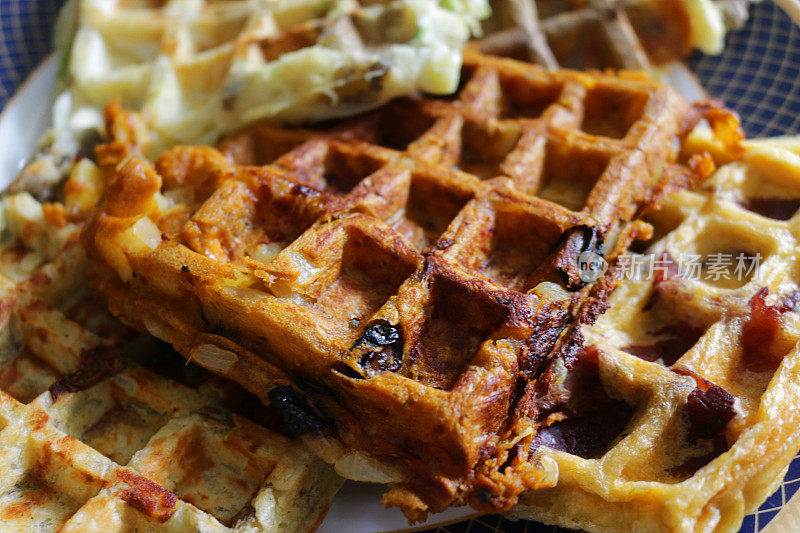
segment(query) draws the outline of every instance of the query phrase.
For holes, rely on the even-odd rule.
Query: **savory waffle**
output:
[[[99,199],[100,175],[91,161],[80,161],[61,191],[47,192],[56,202],[41,204],[25,191],[2,197],[3,240],[0,249],[0,451],[3,467],[0,471],[0,515],[4,531],[239,531],[252,530],[304,532],[316,529],[342,480],[301,445],[231,411],[246,412],[253,420],[266,421],[243,402],[255,402],[219,379],[195,372],[167,347],[129,330],[108,314],[103,304],[90,298],[86,280],[87,262],[78,238],[82,219]]]
[[[114,98],[121,98],[127,107],[147,113],[154,135],[152,148],[157,151],[178,143],[213,143],[223,134],[260,119],[271,118],[287,121],[315,120],[352,114],[420,89],[437,94],[451,93],[457,86],[462,48],[478,18],[489,13],[484,1],[449,2],[445,8],[437,0],[397,0],[386,2],[347,0],[278,0],[217,2],[200,0],[75,0],[71,8],[77,12],[63,18],[64,77],[67,88],[55,106],[56,130],[82,132],[95,127],[102,130],[102,108]],[[65,26],[75,24],[74,39]]]
[[[800,420],[798,413],[800,368],[798,299],[800,218],[800,139],[744,141],[739,152],[721,149],[698,132],[687,141],[686,149],[711,151],[722,165],[697,191],[681,191],[668,198],[662,210],[650,214],[657,238],[644,255],[631,256],[647,267],[643,273],[633,270],[609,300],[610,310],[584,332],[588,342],[580,360],[593,371],[591,384],[614,400],[593,406],[572,405],[534,439],[534,459],[558,462],[559,480],[555,488],[526,494],[512,516],[593,531],[738,531],[744,515],[756,508],[776,489],[800,446]]]
[[[741,0],[507,0],[491,1],[492,15],[483,22],[483,36],[474,44],[483,52],[531,61],[551,67],[645,69],[688,56],[695,47],[707,53],[721,53],[726,29],[740,27],[747,19],[747,0]]]
[[[104,199],[82,237],[97,266],[96,286],[115,315],[167,342],[192,361],[239,382],[267,402],[275,403],[318,454],[349,479],[392,483],[384,502],[399,505],[413,520],[458,501],[496,510],[513,504],[519,491],[554,483],[549,465],[528,463],[524,452],[512,458],[506,453],[515,443],[532,438],[528,418],[536,412],[534,379],[549,366],[548,357],[577,320],[597,314],[610,285],[582,278],[577,259],[582,252],[612,259],[642,228],[631,221],[667,182],[695,177],[705,166],[675,164],[688,107],[674,91],[634,75],[615,76],[564,71],[548,72],[533,65],[467,52],[462,88],[454,97],[398,100],[370,114],[312,131],[262,125],[227,140],[220,148],[178,147],[151,163],[139,155],[145,142],[135,134],[136,118],[114,106],[107,111],[112,141],[97,151],[107,181]]]

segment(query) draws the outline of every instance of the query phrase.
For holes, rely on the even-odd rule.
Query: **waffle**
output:
[[[458,82],[461,50],[478,18],[489,12],[483,0],[451,2],[444,8],[436,0],[400,0],[388,2],[359,2],[355,0],[274,0],[218,2],[198,0],[75,0],[62,19],[59,35],[63,53],[62,84],[67,86],[55,105],[55,126],[62,138],[58,140],[61,150],[79,150],[81,138],[102,131],[102,107],[119,96],[127,106],[147,113],[153,134],[152,147],[155,152],[178,143],[213,143],[224,133],[265,118],[293,121],[316,120],[355,113],[420,89],[437,94],[452,93]]]
[[[796,415],[800,327],[798,312],[798,209],[800,205],[800,140],[779,138],[742,142],[739,152],[721,149],[698,130],[685,145],[690,150],[710,150],[722,166],[695,191],[679,191],[648,217],[656,229],[656,239],[644,252],[656,269],[653,276],[632,272],[609,299],[610,309],[585,331],[584,368],[593,367],[592,382],[608,400],[598,408],[576,405],[536,437],[534,458],[558,462],[559,482],[554,488],[527,494],[511,515],[591,531],[738,531],[744,516],[755,509],[777,488],[800,444],[800,421]],[[737,256],[723,269],[714,267],[715,253]]]
[[[483,35],[474,45],[481,51],[535,62],[553,68],[558,66],[581,69],[591,68],[644,69],[655,74],[655,66],[686,57],[696,48],[715,55],[722,51],[726,30],[740,27],[747,19],[747,0],[698,1],[693,0],[496,0],[491,3],[493,14],[483,22]]]
[[[169,348],[128,329],[108,314],[103,304],[90,296],[86,276],[88,263],[78,240],[83,219],[99,198],[99,174],[93,162],[81,160],[58,195],[60,201],[42,204],[26,191],[2,197],[3,240],[0,249],[0,354],[0,513],[4,531],[312,531],[322,519],[342,479],[297,442],[264,427],[276,427],[250,407],[259,400],[245,396],[232,385],[187,366]]]
[[[668,184],[698,177],[704,165],[675,163],[683,124],[693,115],[675,91],[635,75],[613,76],[566,71],[550,72],[529,64],[467,52],[463,86],[454,97],[398,100],[370,114],[308,130],[259,126],[227,139],[219,148],[179,147],[165,153],[153,165],[140,155],[146,142],[135,135],[136,118],[113,105],[107,112],[112,141],[98,149],[98,160],[106,176],[105,198],[82,236],[96,266],[95,286],[115,316],[171,344],[187,358],[242,385],[280,409],[313,450],[349,479],[392,484],[383,502],[400,506],[412,521],[454,503],[469,502],[484,509],[501,509],[514,503],[520,490],[553,484],[551,469],[507,454],[516,442],[531,438],[529,419],[536,410],[534,381],[552,351],[576,321],[596,316],[610,287],[605,278],[583,279],[577,257],[586,251],[612,259],[643,228],[634,218]]]

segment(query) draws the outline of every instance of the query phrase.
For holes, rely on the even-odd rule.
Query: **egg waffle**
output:
[[[747,4],[745,0],[719,1],[667,0],[497,0],[491,3],[492,15],[483,22],[483,36],[474,44],[483,52],[531,61],[551,67],[587,68],[645,69],[650,70],[655,66],[686,57],[697,47],[707,53],[721,53],[726,30],[739,27],[747,20]]]
[[[63,81],[68,86],[55,107],[55,129],[78,134],[94,128],[102,130],[102,108],[114,98],[121,98],[127,107],[147,113],[154,136],[152,145],[155,151],[179,143],[214,143],[220,135],[261,119],[272,118],[287,121],[315,120],[352,114],[420,89],[437,94],[447,94],[457,87],[461,50],[478,18],[489,12],[483,1],[451,2],[444,8],[435,0],[399,0],[387,2],[360,2],[356,0],[279,0],[218,2],[198,0],[83,0],[74,2],[62,21]]]
[[[712,151],[722,166],[696,190],[677,192],[666,201],[663,209],[649,215],[658,237],[638,259],[647,259],[651,274],[633,271],[609,299],[610,308],[593,326],[586,328],[585,368],[593,366],[593,385],[617,400],[598,409],[575,405],[560,409],[566,414],[536,436],[534,458],[558,462],[559,482],[554,488],[526,494],[512,516],[594,531],[738,531],[744,516],[759,506],[776,489],[800,446],[800,421],[797,416],[800,321],[798,314],[798,210],[800,203],[800,143],[795,139],[770,139],[742,142],[739,151],[722,150],[699,131],[687,141],[687,149]],[[598,448],[591,435],[603,443]]]
[[[347,478],[393,484],[384,503],[400,505],[411,519],[465,500],[491,510],[509,506],[521,489],[553,484],[549,468],[507,455],[514,442],[530,438],[529,424],[523,423],[536,408],[532,382],[554,348],[578,317],[596,315],[610,286],[581,279],[577,256],[585,252],[612,259],[642,227],[631,222],[660,186],[701,172],[675,162],[688,107],[673,90],[633,75],[611,76],[564,71],[550,73],[536,66],[470,52],[465,55],[464,86],[454,98],[398,100],[368,115],[309,131],[262,125],[225,141],[219,151],[206,147],[178,147],[151,164],[140,155],[144,142],[133,133],[134,117],[113,106],[107,110],[112,141],[97,152],[107,180],[104,200],[83,235],[97,268],[96,285],[115,315],[169,343],[189,359],[242,384],[266,402],[277,403],[315,451]]]
[[[263,531],[311,532],[319,524],[342,480],[300,444],[263,426],[276,427],[251,407],[256,398],[246,398],[230,384],[193,370],[167,347],[128,329],[108,314],[103,304],[90,298],[86,276],[88,263],[78,240],[82,218],[99,198],[99,176],[93,162],[79,161],[62,191],[49,191],[56,201],[42,204],[25,191],[2,197],[3,242],[0,251],[0,443],[3,467],[0,473],[0,515],[4,531]]]

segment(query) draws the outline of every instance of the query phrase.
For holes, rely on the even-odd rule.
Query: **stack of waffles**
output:
[[[707,53],[721,53],[726,30],[741,26],[747,18],[747,0],[496,0],[491,2],[492,14],[483,24],[483,35],[474,45],[486,53],[513,57],[546,65],[550,67],[643,69],[653,72],[653,67],[688,56],[695,47]]]
[[[579,359],[601,379],[583,382],[583,395],[594,387],[609,400],[591,405],[575,401],[561,409],[560,417],[536,436],[534,458],[558,462],[560,480],[555,488],[527,493],[511,515],[594,531],[738,531],[743,517],[761,504],[779,485],[800,444],[800,420],[798,413],[800,370],[800,318],[798,314],[800,258],[800,144],[797,139],[770,139],[742,142],[734,149],[723,147],[698,130],[689,138],[686,149],[713,153],[720,168],[695,191],[679,191],[647,217],[656,229],[656,238],[641,255],[631,255],[625,280],[609,300],[610,310],[585,331],[587,342]]]
[[[399,505],[411,519],[466,501],[482,509],[508,509],[522,490],[553,486],[559,475],[554,461],[527,461],[537,424],[560,390],[581,346],[579,323],[594,321],[617,278],[578,268],[604,258],[613,264],[630,241],[647,233],[636,217],[676,183],[692,183],[709,171],[710,158],[694,157],[685,164],[677,161],[687,124],[699,118],[673,90],[635,75],[616,76],[565,71],[550,72],[529,64],[467,52],[461,89],[453,97],[401,99],[366,115],[311,130],[258,126],[228,139],[219,148],[179,146],[152,163],[142,156],[147,141],[136,128],[137,118],[113,105],[106,113],[112,140],[97,150],[105,184],[104,197],[82,236],[96,267],[95,286],[113,312],[138,329],[170,343],[186,358],[245,386],[266,403],[274,404],[314,451],[346,478],[391,484],[384,503]]]
[[[5,531],[270,531],[311,532],[322,518],[342,481],[331,469],[296,442],[263,426],[276,427],[256,410],[248,410],[242,392],[215,378],[192,371],[167,347],[127,329],[105,312],[105,306],[91,297],[86,280],[87,260],[77,238],[83,219],[99,198],[101,181],[95,164],[86,159],[77,164],[70,178],[59,190],[40,191],[53,201],[41,202],[27,192],[8,194],[2,198],[3,243],[0,252],[0,308],[2,312],[0,375],[0,517]]]

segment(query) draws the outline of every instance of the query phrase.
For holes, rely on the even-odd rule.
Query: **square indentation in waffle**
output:
[[[394,234],[371,226],[370,221],[362,215],[355,215],[313,228],[278,255],[267,268],[263,280],[270,292],[280,298],[290,298],[295,304],[308,308],[322,321],[329,323],[332,331],[348,336],[348,330],[370,316],[392,296],[403,281],[412,274],[419,262],[419,256],[409,247],[396,247],[392,241]]]
[[[326,200],[324,195],[316,190],[286,179],[269,168],[248,167],[235,179],[225,180],[220,186],[196,211],[180,232],[181,241],[194,251],[218,260],[233,260],[239,263],[247,262],[248,258],[258,262],[267,262],[286,246],[302,234],[322,214]]]
[[[205,407],[202,411],[174,417],[151,438],[148,444],[133,457],[130,466],[149,479],[172,491],[181,499],[211,514],[225,525],[232,525],[262,488],[269,475],[276,467],[275,450],[267,431],[240,418],[234,423],[234,415],[224,411]]]
[[[485,277],[502,287],[523,292],[530,290],[540,281],[535,275],[538,269],[544,265],[567,229],[578,224],[580,218],[575,214],[550,203],[527,198],[506,188],[498,187],[487,195],[472,201],[453,224],[453,231],[443,238],[448,246],[441,255],[450,261],[460,264],[469,271]]]
[[[520,72],[491,74],[489,70],[478,69],[473,77],[476,86],[480,83],[482,87],[484,102],[477,99],[472,100],[469,84],[461,100],[468,105],[473,104],[472,110],[477,113],[481,112],[476,104],[492,104],[485,111],[492,111],[492,107],[497,106],[498,113],[497,118],[511,120],[517,122],[533,119],[545,118],[546,111],[559,102],[565,87],[564,80],[553,76],[545,75],[533,76],[524,74]],[[497,91],[494,95],[487,90],[492,88],[491,84],[486,84],[486,77],[490,82],[493,76],[497,76]],[[495,101],[491,101],[492,96]]]
[[[680,2],[640,0],[636,1],[600,0],[577,1],[555,0],[501,0],[492,2],[492,14],[483,23],[483,36],[473,44],[484,52],[548,65],[552,68],[561,67],[583,69],[598,68],[648,69],[652,63],[661,64],[688,56],[694,46],[702,46],[693,37],[689,20],[696,22],[706,16],[722,21],[721,11],[725,11],[725,25],[735,27],[747,20],[745,2],[735,1],[709,5],[702,16],[689,11],[689,7]],[[704,45],[708,46],[709,35],[704,35]]]
[[[22,403],[28,403],[45,390],[61,375],[77,370],[82,360],[84,350],[89,350],[100,344],[100,339],[79,325],[66,319],[60,312],[40,301],[35,301],[9,313],[3,326],[6,337],[3,341],[4,347],[4,356],[0,364],[0,388]]]
[[[70,394],[60,401],[55,401],[47,410],[56,428],[75,437],[119,464],[124,466],[137,451],[144,447],[152,435],[167,422],[171,412],[197,407],[202,401],[197,391],[175,384],[137,368],[134,368],[87,389]]]
[[[420,163],[410,167],[402,164],[387,166],[362,187],[355,189],[350,199],[356,209],[367,211],[381,219],[389,226],[402,235],[419,251],[425,250],[435,243],[463,207],[477,192],[477,180],[470,175]]]
[[[104,480],[95,473],[97,466],[84,458],[77,456],[68,438],[48,439],[38,434],[28,434],[26,430],[11,431],[7,428],[0,437],[3,442],[2,461],[5,466],[0,481],[0,518],[8,529],[24,531],[56,531],[87,501],[99,492],[104,485]]]
[[[537,196],[559,204],[577,212],[583,209],[590,194],[610,165],[612,154],[588,143],[573,143],[556,137],[552,137],[547,140],[544,152],[544,158],[537,184],[533,187]]]
[[[420,102],[409,99],[402,99],[390,103],[376,111],[345,123],[345,130],[350,130],[360,139],[372,144],[397,151],[405,151],[422,138],[435,126],[438,117],[426,109]]]
[[[502,292],[435,257],[427,259],[420,276],[411,278],[398,291],[397,302],[392,302],[388,309],[379,311],[375,317],[384,317],[395,306],[411,314],[402,317],[403,352],[408,354],[399,361],[392,363],[393,370],[428,386],[446,390],[452,387],[465,368],[476,356],[480,347],[510,315],[510,303],[503,301]],[[371,353],[366,352],[357,363],[370,375],[375,368]],[[358,354],[360,346],[356,343],[353,350]]]
[[[777,142],[773,139],[746,141],[747,149],[742,159],[724,166],[710,179],[705,181],[700,188],[703,193],[712,193],[720,199],[738,204],[750,211],[771,219],[783,221],[792,219],[800,208],[800,180],[795,170],[800,159],[800,150],[796,145],[796,140],[791,138]]]
[[[343,142],[332,140],[313,139],[307,142],[276,160],[274,165],[290,174],[292,179],[321,191],[340,196],[348,193],[363,180],[395,158],[394,152],[358,142]]]
[[[583,119],[581,123],[581,130],[589,134],[614,139],[622,139],[626,137],[631,129],[642,117],[649,100],[649,94],[603,83],[599,83],[587,91],[584,102]]]

